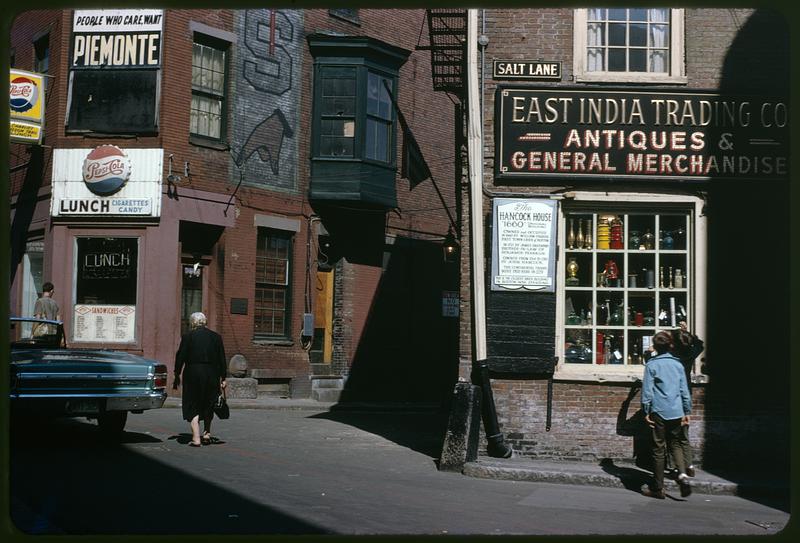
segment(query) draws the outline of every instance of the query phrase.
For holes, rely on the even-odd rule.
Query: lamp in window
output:
[[[453,231],[451,226],[443,241],[442,246],[444,262],[447,263],[455,263],[458,259],[460,246],[454,235]]]

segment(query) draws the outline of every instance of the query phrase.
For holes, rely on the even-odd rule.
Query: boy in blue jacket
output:
[[[650,358],[644,368],[644,373],[641,397],[642,408],[647,423],[652,428],[653,440],[654,484],[652,488],[643,490],[643,495],[660,499],[665,499],[664,482],[664,473],[666,453],[668,446],[679,472],[678,479],[682,497],[688,496],[691,491],[680,441],[683,436],[682,425],[688,425],[691,412],[691,400],[683,366],[679,359],[668,352],[672,349],[672,336],[669,332],[661,331],[653,337],[652,345],[656,355]]]

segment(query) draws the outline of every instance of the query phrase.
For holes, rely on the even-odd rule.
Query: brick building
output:
[[[456,317],[443,315],[442,298],[457,289],[458,269],[443,262],[441,243],[455,226],[457,161],[453,149],[456,108],[447,93],[433,92],[430,51],[424,49],[426,10],[169,10],[31,10],[16,17],[11,28],[11,63],[13,88],[39,90],[45,107],[43,138],[13,139],[10,151],[11,235],[11,314],[29,314],[44,281],[54,282],[70,346],[124,349],[171,364],[190,312],[203,310],[224,339],[227,356],[256,380],[262,393],[314,398],[326,383],[352,399],[438,401],[451,390],[457,371]],[[11,116],[30,116],[29,98]]]
[[[481,215],[464,220],[462,263],[461,377],[469,380],[481,335],[472,323],[470,275],[485,278],[485,350],[501,437],[521,456],[595,461],[636,458],[648,439],[640,408],[640,382],[648,339],[658,330],[674,330],[682,319],[706,344],[692,371],[694,410],[691,437],[698,463],[709,469],[726,466],[789,469],[789,316],[789,25],[782,14],[759,9],[627,9],[472,9],[474,43],[471,84],[478,89],[468,111],[483,118],[479,153],[469,157],[484,166],[479,189]],[[475,243],[486,257],[472,260],[469,221],[480,225]],[[478,309],[477,327],[484,321]]]

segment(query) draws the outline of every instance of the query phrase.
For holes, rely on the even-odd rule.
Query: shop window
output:
[[[190,131],[191,135],[218,141],[223,139],[225,126],[225,119],[227,103],[227,56],[228,46],[227,42],[196,34],[193,45],[192,68],[192,94],[190,114]]]
[[[591,8],[574,10],[574,68],[576,81],[637,82],[687,82],[683,72],[684,60],[683,9],[655,8]]]
[[[676,330],[684,320],[691,331],[698,331],[704,312],[697,302],[699,267],[696,249],[696,218],[691,205],[659,208],[653,203],[640,207],[632,203],[630,207],[589,206],[565,209],[560,236],[560,261],[563,280],[559,281],[559,328],[561,332],[560,358],[566,366],[591,365],[593,370],[629,368],[639,374],[653,335],[660,330]]]
[[[72,332],[74,340],[94,342],[133,342],[135,338],[135,322],[138,281],[138,237],[107,238],[103,237],[78,237],[76,241],[76,266],[75,299]]]
[[[293,236],[291,232],[266,228],[258,228],[256,259],[256,269],[254,315],[254,337],[259,338],[271,338],[288,339],[290,335],[289,318],[291,306],[291,292],[290,285]]]
[[[22,293],[20,305],[20,316],[33,316],[36,301],[42,292],[42,288],[44,281],[43,277],[44,257],[44,241],[40,239],[27,241],[22,263]],[[23,324],[23,330],[30,331],[30,322]]]

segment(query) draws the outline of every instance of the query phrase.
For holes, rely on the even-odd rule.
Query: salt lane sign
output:
[[[787,179],[789,175],[789,128],[790,110],[787,98],[776,96],[726,95],[707,91],[645,90],[633,92],[629,90],[597,89],[506,87],[500,86],[495,95],[495,177],[500,180],[535,178],[540,181],[564,182],[564,178],[577,179],[670,179],[683,181],[717,179]]]
[[[493,65],[493,79],[498,80],[561,80],[561,62],[532,60],[494,60]]]

